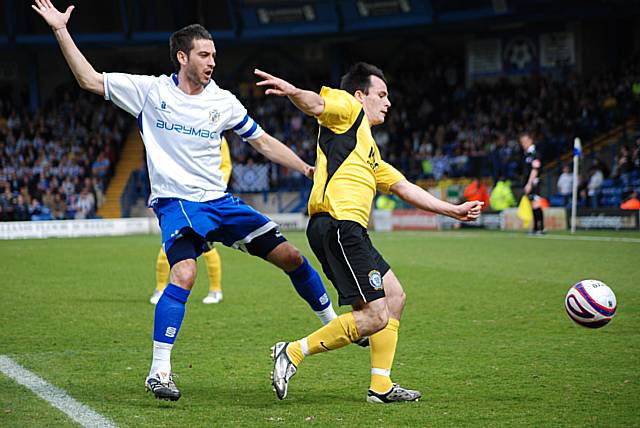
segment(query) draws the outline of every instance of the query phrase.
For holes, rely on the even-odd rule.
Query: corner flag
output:
[[[530,201],[526,195],[523,195],[520,201],[517,212],[517,216],[521,219],[525,228],[529,227],[530,224],[533,219],[533,213]]]

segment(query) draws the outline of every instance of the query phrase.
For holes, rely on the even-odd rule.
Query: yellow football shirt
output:
[[[404,179],[401,173],[382,159],[372,134],[361,103],[346,91],[323,87],[320,92],[325,104],[324,112],[316,118],[320,127],[318,137],[316,166],[313,186],[308,205],[310,215],[321,213],[327,213],[337,220],[349,220],[357,222],[366,228],[367,226],[373,199],[377,190],[387,193],[392,185]]]
[[[221,163],[220,168],[223,178],[224,182],[228,184],[231,175],[232,169],[232,163],[231,161],[230,152],[226,138],[222,136],[221,149]]]

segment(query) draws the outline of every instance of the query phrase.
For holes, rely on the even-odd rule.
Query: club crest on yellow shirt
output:
[[[377,161],[376,163],[375,156],[375,152],[373,148],[373,146],[370,150],[367,162],[373,171],[375,171],[378,167],[379,165]]]
[[[368,273],[368,277],[370,285],[376,290],[381,290],[383,287],[383,282],[382,277],[379,271],[375,270],[373,270]]]

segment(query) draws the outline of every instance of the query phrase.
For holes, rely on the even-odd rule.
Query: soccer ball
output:
[[[613,292],[607,285],[600,281],[596,280],[583,280],[574,285],[569,291],[565,300],[565,307],[568,314],[572,320],[582,326],[592,328],[599,328],[609,323],[615,314],[617,303],[616,298]]]

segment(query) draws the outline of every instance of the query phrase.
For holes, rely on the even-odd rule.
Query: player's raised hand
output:
[[[471,221],[477,219],[480,215],[484,202],[478,201],[468,201],[457,206],[458,210],[456,217],[458,220],[465,221]]]
[[[52,28],[54,31],[65,27],[75,6],[69,6],[64,13],[62,13],[54,7],[50,0],[34,0],[35,4],[31,6]]]
[[[254,69],[254,74],[263,80],[256,83],[257,86],[264,86],[268,88],[265,92],[266,95],[288,96],[295,95],[299,90],[298,88],[286,81],[282,79],[265,72],[258,69]]]

